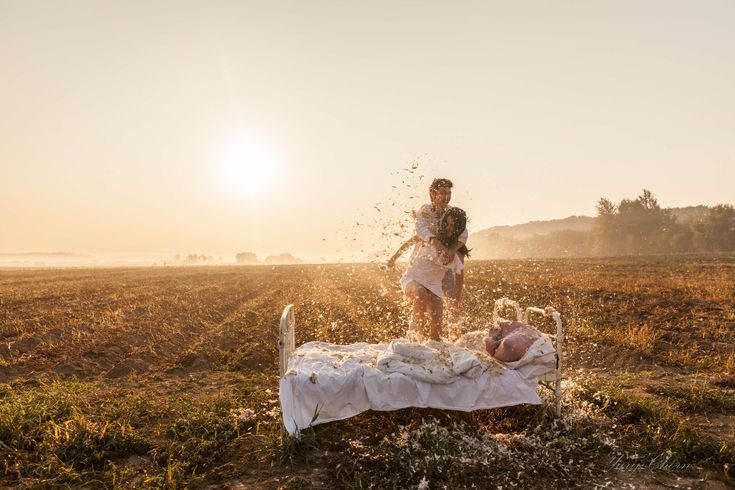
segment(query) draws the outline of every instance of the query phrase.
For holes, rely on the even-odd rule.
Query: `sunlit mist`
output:
[[[216,174],[222,189],[234,196],[244,198],[254,199],[267,194],[269,190],[273,188],[282,172],[283,158],[280,152],[274,144],[259,136],[240,132],[230,136],[221,143],[216,153]]]

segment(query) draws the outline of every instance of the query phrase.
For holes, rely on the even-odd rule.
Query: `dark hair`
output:
[[[432,192],[436,191],[440,188],[452,188],[453,184],[451,180],[444,178],[434,178],[429,188],[429,191]]]
[[[467,219],[465,211],[456,207],[450,207],[442,215],[439,222],[439,228],[437,238],[447,247],[451,246],[456,243],[459,237],[464,231],[466,227]],[[454,229],[451,234],[448,233],[447,226],[447,219],[452,216],[454,223]],[[458,250],[458,252],[469,258],[469,249],[463,244]]]

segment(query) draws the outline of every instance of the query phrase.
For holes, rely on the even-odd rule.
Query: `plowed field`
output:
[[[567,333],[565,417],[554,421],[549,405],[461,413],[413,409],[390,413],[372,413],[308,430],[298,442],[282,436],[279,425],[277,321],[286,304],[295,304],[298,344],[315,339],[338,343],[387,341],[406,332],[408,310],[398,286],[399,273],[371,264],[0,271],[0,485],[26,487],[60,485],[100,487],[221,487],[242,488],[377,487],[467,488],[517,484],[526,487],[664,485],[678,481],[697,488],[732,484],[735,424],[735,256],[559,261],[498,261],[469,263],[466,277],[464,331],[487,327],[494,300],[507,295],[525,306],[554,306],[562,315]]]

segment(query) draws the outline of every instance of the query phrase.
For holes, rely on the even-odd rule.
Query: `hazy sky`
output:
[[[471,232],[496,225],[593,213],[596,200],[604,196],[616,201],[649,187],[665,207],[735,201],[735,1],[642,1],[407,2],[71,1],[0,0],[0,252],[63,251],[94,253],[206,253],[227,255],[252,250],[261,256],[288,251],[304,258],[359,256],[381,245],[395,247],[407,234],[384,241],[382,226],[407,216],[404,212],[427,198],[427,181],[438,175],[455,181],[454,204],[468,210]]]

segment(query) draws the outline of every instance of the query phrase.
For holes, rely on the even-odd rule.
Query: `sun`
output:
[[[261,197],[275,186],[280,176],[282,161],[281,155],[276,146],[271,143],[264,137],[245,134],[238,134],[227,139],[219,146],[216,158],[217,175],[220,183],[225,190],[238,197],[251,198]]]

